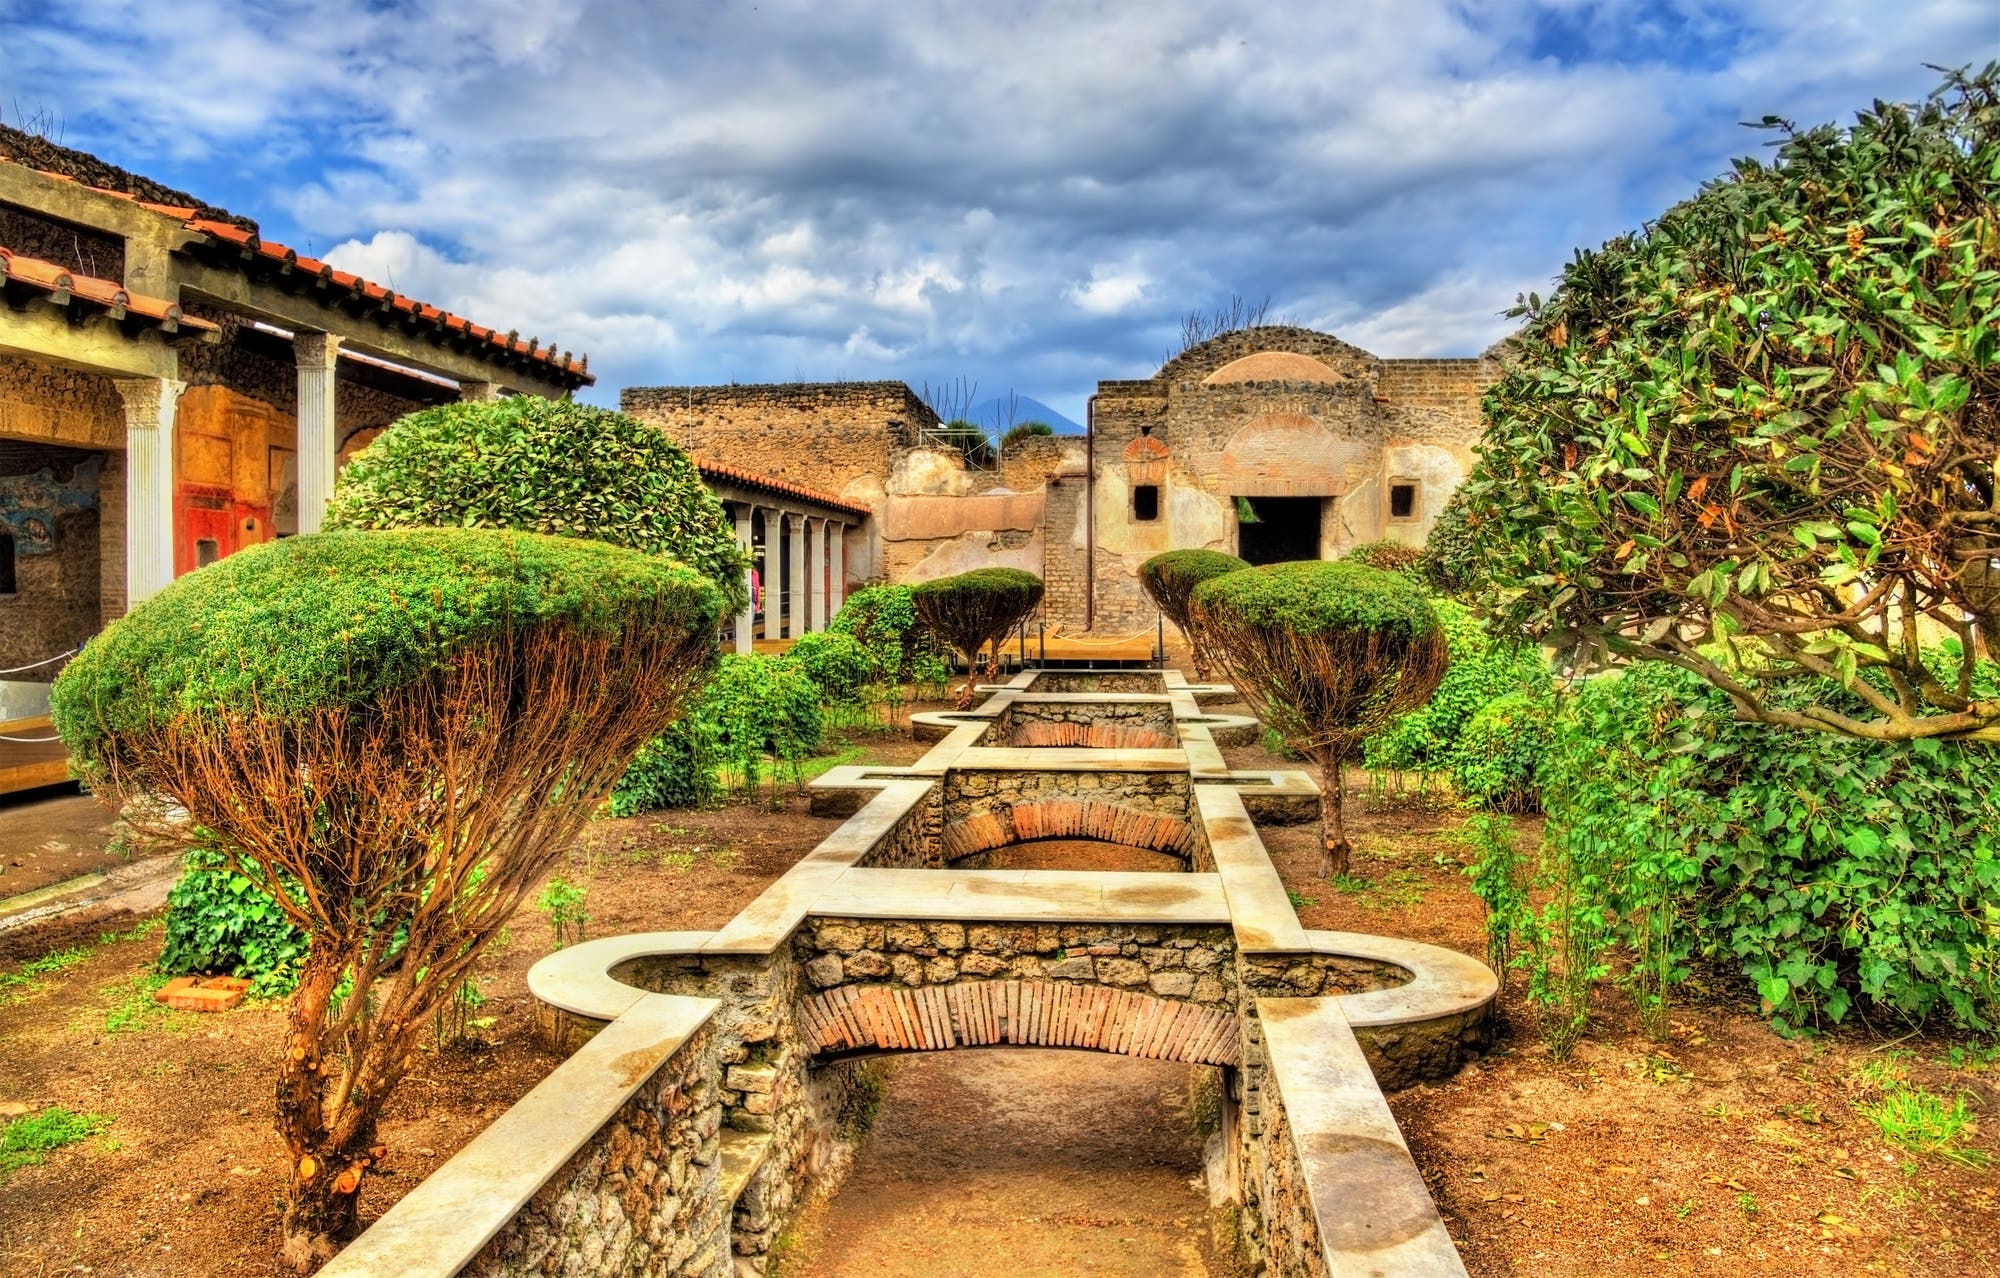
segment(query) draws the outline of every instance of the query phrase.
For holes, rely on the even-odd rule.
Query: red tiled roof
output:
[[[184,329],[200,332],[217,331],[218,326],[204,320],[183,315],[178,304],[146,295],[130,293],[117,282],[65,270],[58,264],[23,255],[0,246],[0,282],[18,283],[47,294],[58,304],[67,305],[73,300],[103,308],[113,319],[140,318],[170,333]]]
[[[400,295],[390,289],[300,254],[282,244],[263,240],[257,234],[232,223],[191,217],[183,225],[217,243],[235,248],[245,265],[259,260],[317,278],[323,286],[431,324],[545,366],[545,374],[558,380],[590,385],[597,379],[588,372],[588,358],[541,345],[538,337],[522,342],[516,330],[503,334],[426,303]]]
[[[748,487],[791,496],[820,505],[865,517],[870,513],[868,508],[841,497],[782,479],[731,465],[695,458],[696,464],[701,474],[729,481]]]
[[[401,296],[380,285],[299,254],[282,244],[264,241],[253,229],[203,215],[198,208],[142,200],[131,193],[81,182],[74,176],[35,167],[34,171],[49,179],[76,184],[96,193],[124,200],[182,223],[187,230],[203,235],[211,245],[234,250],[238,264],[247,270],[256,265],[273,265],[315,277],[326,293],[320,300],[329,304],[345,296],[377,303],[385,314],[427,323],[485,346],[488,359],[502,354],[531,363],[543,377],[573,386],[593,385],[597,378],[588,371],[588,357],[542,346],[538,337],[522,342],[517,330],[502,333],[414,299]],[[199,322],[177,315],[177,322],[192,325]]]

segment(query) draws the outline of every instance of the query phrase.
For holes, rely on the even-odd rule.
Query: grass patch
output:
[[[1430,886],[1421,873],[1413,870],[1391,870],[1377,878],[1348,875],[1338,876],[1331,881],[1336,890],[1356,898],[1356,903],[1365,909],[1378,912],[1408,909],[1420,904]]]
[[[27,994],[42,988],[42,983],[38,978],[56,973],[83,962],[92,952],[91,946],[78,946],[69,949],[53,952],[23,964],[13,973],[0,974],[0,1005],[8,1005],[18,1001]]]
[[[22,1167],[41,1165],[49,1152],[78,1143],[108,1128],[114,1119],[97,1114],[79,1114],[55,1106],[37,1114],[16,1119],[0,1131],[0,1178]]]
[[[146,973],[101,988],[99,992],[113,1000],[107,1011],[103,1030],[109,1034],[138,1032],[160,1023],[171,1029],[178,1023],[171,1010],[155,999],[155,994],[169,979],[165,974]]]
[[[1992,1161],[1984,1151],[1968,1148],[1965,1143],[1977,1132],[1977,1121],[1965,1096],[1948,1098],[1920,1087],[1898,1084],[1886,1088],[1879,1100],[1856,1105],[1859,1112],[1876,1126],[1884,1142],[1915,1154],[1932,1156],[1969,1168],[1985,1168]]]
[[[1287,890],[1288,901],[1295,910],[1312,906],[1318,904],[1318,898],[1306,895],[1295,890]]]

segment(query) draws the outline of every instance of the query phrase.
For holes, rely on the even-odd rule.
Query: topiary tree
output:
[[[358,1187],[377,1157],[376,1122],[436,1014],[456,996],[481,952],[586,821],[639,747],[669,724],[712,663],[723,592],[701,574],[668,560],[595,542],[498,531],[433,529],[306,536],[251,548],[178,580],[107,628],[70,663],[51,693],[55,723],[83,775],[100,794],[165,796],[188,818],[151,832],[189,845],[214,845],[306,934],[309,943],[290,1008],[277,1082],[276,1127],[289,1152],[283,1259],[297,1270],[322,1262],[355,1227]]]
[[[1026,619],[1043,598],[1044,584],[1037,575],[1018,569],[988,568],[920,583],[912,587],[912,601],[920,620],[963,655],[969,677],[959,699],[960,708],[971,704],[973,680],[979,669],[979,654],[989,643],[997,645],[1007,632]],[[997,656],[990,668],[997,669]]]
[[[1921,105],[1878,104],[1847,130],[1764,121],[1783,135],[1772,164],[1748,159],[1643,230],[1576,256],[1551,299],[1526,298],[1516,360],[1486,395],[1482,456],[1465,490],[1467,521],[1480,532],[1480,566],[1501,624],[1614,658],[1660,660],[1692,671],[1726,692],[1743,719],[1880,740],[2000,739],[2000,699],[1976,696],[1972,675],[1980,644],[2000,641],[2000,237],[2000,65],[1973,77],[1955,75]],[[1921,659],[1928,632],[1957,636],[1958,665],[1939,676]],[[1803,685],[1819,691],[1803,702],[1777,693]]]
[[[1247,561],[1224,552],[1202,549],[1168,551],[1149,559],[1140,566],[1140,583],[1158,608],[1181,632],[1188,641],[1198,677],[1206,680],[1214,663],[1204,648],[1189,605],[1196,586],[1212,578],[1248,567]]]
[[[1343,768],[1360,744],[1400,714],[1423,704],[1435,691],[1449,661],[1445,634],[1424,595],[1408,578],[1350,562],[1301,561],[1250,568],[1208,580],[1195,588],[1191,607],[1206,644],[1229,665],[1238,688],[1266,724],[1303,756],[1319,764],[1324,776],[1322,873],[1333,877],[1347,872],[1352,849],[1343,824]]]
[[[327,530],[432,527],[500,528],[592,539],[680,560],[715,582],[725,593],[729,615],[747,603],[744,559],[721,504],[703,484],[693,460],[660,430],[625,414],[569,401],[520,396],[500,400],[445,404],[405,416],[385,431],[343,468],[323,525]]]
[[[1353,546],[1340,557],[1344,560],[1385,571],[1394,572],[1420,580],[1417,569],[1424,556],[1423,549],[1392,540],[1381,540]]]

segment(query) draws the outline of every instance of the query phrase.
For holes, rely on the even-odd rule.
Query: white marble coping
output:
[[[1203,785],[1223,785],[1242,793],[1271,796],[1314,797],[1321,795],[1320,788],[1306,772],[1291,770],[1232,770],[1225,767],[1212,772],[1202,772],[1195,779]]]
[[[1240,793],[1229,787],[1195,786],[1195,798],[1240,950],[1247,953],[1307,951],[1309,942],[1281,880],[1243,804]]]
[[[470,1261],[720,1007],[718,1000],[659,994],[643,994],[442,1166],[415,1187],[318,1272],[320,1278],[404,1278],[412,1274],[452,1274]]]
[[[1445,1278],[1465,1275],[1465,1269],[1343,1011],[1347,998],[1258,999],[1269,1085],[1277,1090],[1319,1228],[1328,1275],[1380,1278]]]
[[[843,874],[814,900],[808,912],[816,916],[985,922],[1099,922],[1228,924],[1230,911],[1218,875],[1042,870],[940,870],[856,867]]]
[[[1124,704],[1173,704],[1174,696],[1167,693],[1096,692],[1029,692],[1013,693],[1010,704],[1050,705],[1055,704],[1107,705]]]
[[[1305,935],[1313,953],[1369,959],[1393,964],[1411,972],[1412,980],[1390,988],[1340,996],[1346,1022],[1354,1027],[1379,1028],[1429,1021],[1478,1010],[1492,1002],[1500,990],[1497,977],[1483,962],[1445,947],[1372,934],[1309,929]]]
[[[666,931],[621,934],[587,941],[552,952],[533,964],[526,975],[530,992],[542,1002],[564,1012],[599,1021],[615,1020],[648,992],[622,982],[609,974],[627,960],[658,955],[699,953],[714,936],[712,932]]]
[[[1187,758],[1183,749],[1121,749],[1062,746],[1058,747],[972,747],[961,750],[952,766],[968,771],[1029,771],[1122,773],[1145,772],[1179,772],[1187,770]]]

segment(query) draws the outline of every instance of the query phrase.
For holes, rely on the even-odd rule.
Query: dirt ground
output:
[[[0,901],[125,862],[125,856],[109,849],[115,814],[91,797],[80,794],[73,783],[0,796]]]
[[[847,1182],[833,1198],[812,1203],[788,1232],[778,1278],[1124,1278],[1220,1278],[1212,1248],[1200,1143],[1190,1111],[1191,1066],[1083,1052],[1040,1049],[987,1049],[907,1056],[882,1063],[889,1077],[879,1115]]]
[[[1951,1038],[1845,1029],[1804,1040],[1781,1038],[1756,1011],[1753,996],[1720,971],[1707,976],[1672,1013],[1669,1040],[1650,1040],[1619,996],[1601,997],[1590,1035],[1565,1062],[1553,1061],[1538,1036],[1517,972],[1503,995],[1498,1050],[1449,1081],[1392,1094],[1390,1103],[1473,1277],[1595,1278],[1599,1275],[1898,1275],[1941,1278],[2000,1273],[2000,1231],[1995,1226],[2000,1173],[1908,1153],[1886,1143],[1855,1107],[1878,1096],[1861,1071],[1886,1065],[1944,1097],[1967,1096],[1984,1122],[1975,1147],[2000,1162],[2000,1078],[1993,1067],[1951,1068]],[[1358,849],[1344,888],[1316,877],[1317,825],[1260,829],[1307,927],[1394,934],[1484,957],[1483,907],[1466,887],[1453,810],[1413,794],[1370,798],[1367,777],[1350,776],[1348,826]],[[1234,767],[1302,767],[1254,746],[1224,751]],[[1538,822],[1524,820],[1524,837],[1538,836]]]

